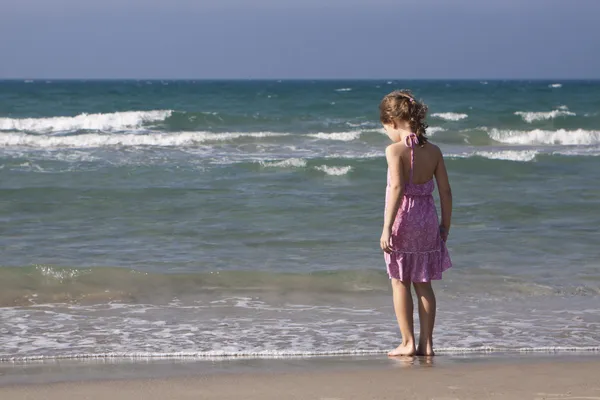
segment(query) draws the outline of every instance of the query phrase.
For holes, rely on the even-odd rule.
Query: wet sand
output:
[[[223,399],[267,400],[284,399],[351,400],[366,399],[432,399],[439,400],[462,399],[491,399],[600,400],[600,356],[581,359],[548,358],[524,362],[507,358],[500,362],[488,363],[467,362],[428,365],[427,361],[421,361],[417,367],[414,362],[398,360],[393,363],[395,368],[368,367],[364,368],[355,365],[350,369],[342,370],[317,368],[311,370],[276,372],[257,369],[257,372],[203,374],[179,377],[68,382],[44,384],[25,384],[0,386],[0,399],[5,400],[59,400],[70,399],[109,400],[142,399],[146,400]]]

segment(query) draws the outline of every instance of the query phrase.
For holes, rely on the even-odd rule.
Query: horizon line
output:
[[[70,78],[24,77],[4,78],[0,77],[0,82],[15,81],[108,81],[194,81],[204,82],[229,81],[294,81],[298,82],[313,81],[361,81],[365,82],[370,81],[486,81],[490,82],[511,81],[600,81],[600,77],[593,78],[589,77],[583,78],[567,78],[563,77],[537,78],[434,78],[325,78],[226,78],[130,78],[92,78],[78,77]]]

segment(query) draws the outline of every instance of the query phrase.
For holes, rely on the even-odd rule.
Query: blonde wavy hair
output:
[[[390,124],[396,121],[404,120],[408,122],[412,132],[417,135],[420,145],[424,145],[429,140],[426,136],[426,131],[428,124],[424,121],[427,115],[428,109],[427,105],[415,99],[411,91],[403,89],[394,91],[385,96],[382,100],[379,106],[380,112],[380,119],[383,124]]]

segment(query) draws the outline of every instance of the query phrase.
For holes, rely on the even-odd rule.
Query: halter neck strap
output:
[[[414,145],[418,145],[419,143],[418,137],[415,133],[411,133],[405,137],[405,143],[407,147],[409,147],[413,148]]]
[[[414,133],[412,133],[405,137],[405,142],[406,146],[411,148],[411,161],[409,177],[409,184],[413,183],[414,158],[414,146],[419,144],[418,136]]]

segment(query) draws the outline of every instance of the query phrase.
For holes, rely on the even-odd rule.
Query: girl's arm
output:
[[[387,204],[385,211],[383,230],[380,242],[381,248],[388,253],[392,251],[391,237],[392,227],[399,209],[404,192],[404,177],[401,157],[400,154],[401,147],[397,145],[391,145],[386,148],[386,157],[390,175]]]
[[[450,230],[452,211],[452,193],[450,184],[442,153],[440,152],[440,158],[435,170],[435,175],[440,199],[442,222],[440,227],[442,238],[446,242]]]

